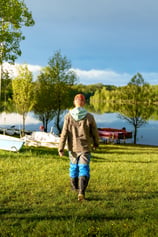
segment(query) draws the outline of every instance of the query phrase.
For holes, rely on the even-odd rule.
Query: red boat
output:
[[[132,132],[125,131],[127,130],[124,128],[120,129],[108,128],[98,128],[99,137],[103,140],[109,141],[110,140],[114,141],[115,139],[118,142],[120,142],[121,139],[125,140],[128,139],[132,138]]]

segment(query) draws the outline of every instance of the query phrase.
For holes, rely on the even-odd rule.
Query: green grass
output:
[[[92,154],[91,167],[91,178],[86,193],[87,201],[81,202],[77,202],[77,194],[71,191],[69,181],[69,161],[67,156],[60,158],[57,153],[57,149],[35,148],[28,148],[24,147],[19,153],[0,151],[0,237],[24,237],[22,236],[32,237],[72,236],[79,237],[89,236],[128,237],[154,237],[158,236],[158,147],[131,145],[123,144],[121,145],[102,145]]]

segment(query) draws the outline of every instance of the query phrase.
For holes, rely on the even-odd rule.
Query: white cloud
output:
[[[127,73],[118,73],[114,71],[106,69],[104,70],[95,70],[95,69],[84,71],[86,70],[74,69],[73,69],[76,73],[79,78],[80,83],[85,84],[91,84],[100,83],[108,85],[114,85],[118,86],[125,85],[129,82],[132,76],[133,75],[131,75]]]
[[[151,84],[154,85],[158,85],[158,73],[152,72],[150,73],[142,73],[143,77],[146,82]]]
[[[121,73],[117,72],[113,70],[108,69],[100,70],[95,69],[87,70],[82,70],[78,68],[72,68],[72,69],[76,74],[79,80],[77,81],[80,83],[85,85],[92,84],[101,83],[107,85],[123,86],[128,84],[128,83],[134,75],[135,74],[125,73],[127,72]],[[158,83],[158,72],[140,72],[146,82],[152,85],[157,85]],[[34,79],[35,81],[37,77],[37,76],[42,68],[42,66],[38,65],[32,65],[28,64],[28,69],[33,73]],[[9,70],[12,75],[15,76],[17,75],[17,66],[21,65],[19,64],[11,65],[7,63],[4,63],[4,69],[5,69]]]
[[[94,70],[96,69],[87,70],[73,69],[76,73],[79,78],[79,83],[86,84],[86,85],[89,84],[101,83],[107,85],[123,86],[128,84],[128,83],[135,74],[130,74],[125,72],[123,73],[119,73],[112,70],[107,69],[103,70]],[[151,72],[147,73],[141,72],[142,75],[145,81],[146,82],[152,85],[157,85],[158,83],[158,73],[156,72]]]
[[[3,65],[3,69],[4,71],[7,70],[12,77],[16,77],[17,75],[17,70],[18,66],[22,65],[21,64],[17,64],[17,63],[13,65],[8,63],[4,63]],[[29,70],[33,73],[33,74],[35,80],[40,71],[42,67],[38,65],[33,65],[27,64]]]
[[[20,115],[17,113],[18,114],[14,113],[10,113],[8,114],[4,112],[3,111],[0,115],[0,124],[4,126],[10,126],[14,125],[18,127],[19,126],[22,124],[22,115]],[[39,122],[40,121],[32,117],[32,114],[31,113],[27,115],[26,122],[28,124],[38,124]]]

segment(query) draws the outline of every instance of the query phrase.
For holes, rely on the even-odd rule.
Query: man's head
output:
[[[85,96],[82,94],[77,94],[74,98],[74,103],[75,107],[81,107],[85,105]]]

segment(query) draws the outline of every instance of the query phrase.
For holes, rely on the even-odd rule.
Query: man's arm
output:
[[[59,156],[63,156],[64,154],[64,148],[66,143],[68,132],[68,119],[66,115],[64,122],[63,128],[60,136],[60,140],[59,144],[58,149]]]
[[[92,116],[91,133],[92,131],[93,145],[94,149],[96,149],[99,145],[99,136],[97,127],[94,117]]]

